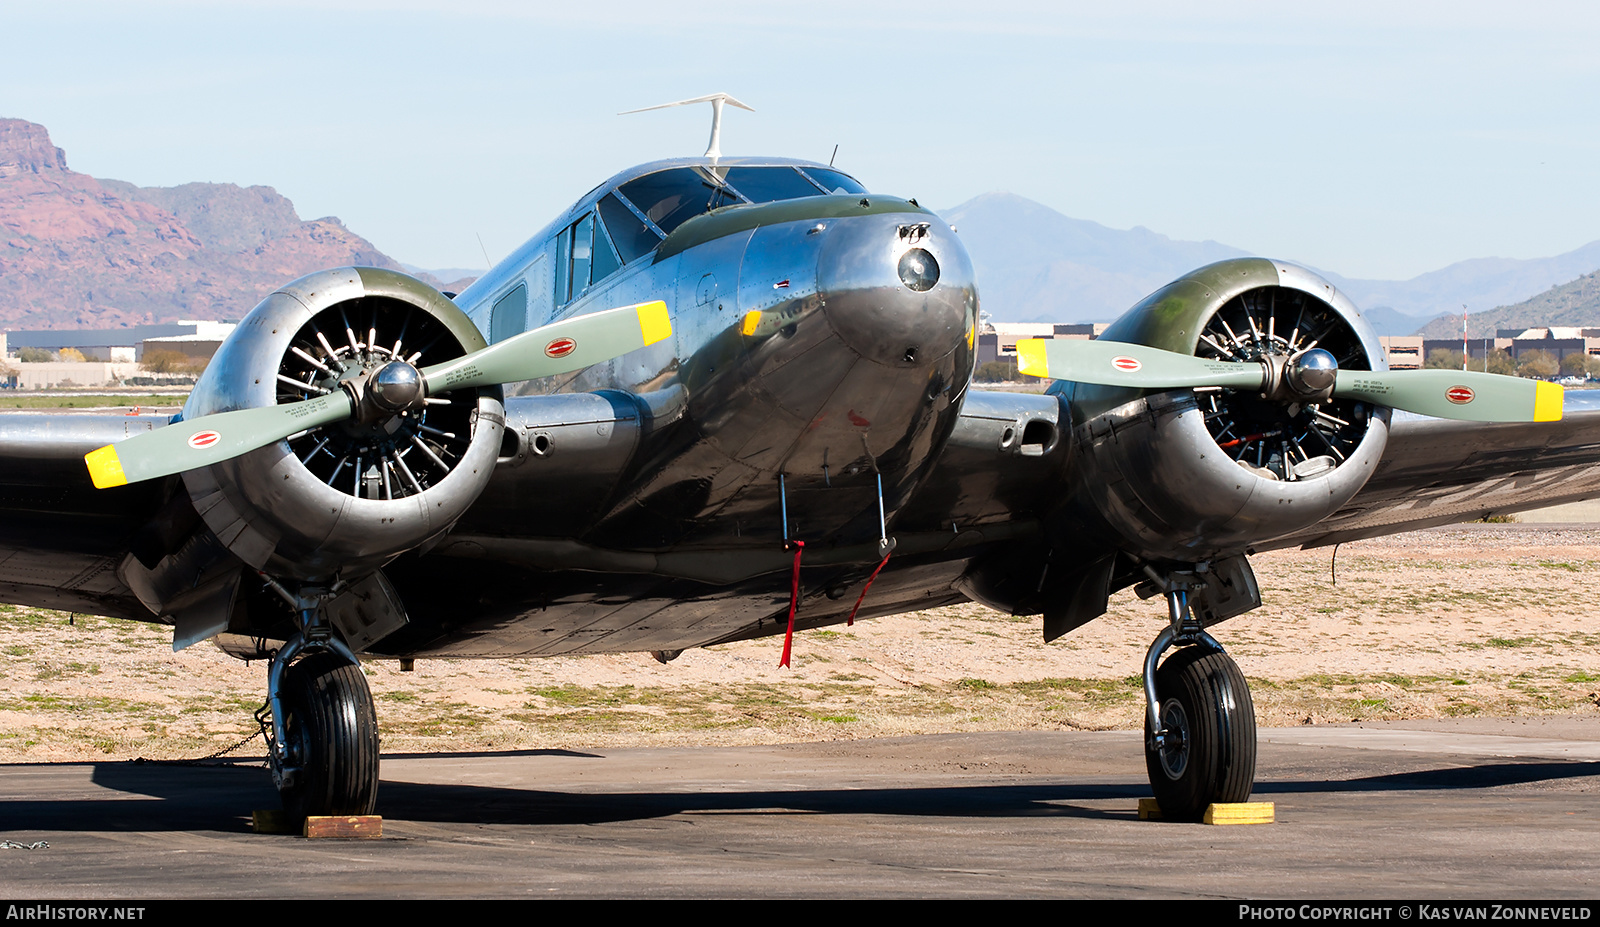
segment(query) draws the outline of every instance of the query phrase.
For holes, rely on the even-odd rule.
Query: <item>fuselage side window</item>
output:
[[[527,286],[525,282],[496,301],[491,311],[490,328],[490,341],[496,343],[520,333],[526,329],[527,307]]]
[[[794,169],[789,167],[734,167],[727,170],[727,181],[743,195],[755,203],[762,203],[821,195],[821,191]]]
[[[599,201],[599,212],[623,263],[628,263],[653,250],[662,240],[613,194],[609,194]]]

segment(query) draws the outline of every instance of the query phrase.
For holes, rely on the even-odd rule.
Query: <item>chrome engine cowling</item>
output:
[[[1074,434],[1088,502],[1122,539],[1124,551],[1147,560],[1199,561],[1231,553],[1314,524],[1348,502],[1375,471],[1388,437],[1389,409],[1344,399],[1303,404],[1244,390],[1184,389],[1144,394],[1134,390],[1074,384],[1066,386],[1079,425]],[[1103,333],[1100,339],[1138,343],[1210,358],[1278,363],[1316,346],[1331,352],[1341,369],[1384,370],[1388,364],[1376,333],[1347,298],[1315,274],[1287,263],[1247,259],[1222,262],[1194,271],[1147,298]]]
[[[183,478],[198,514],[228,549],[252,567],[281,578],[316,583],[358,576],[439,537],[464,513],[489,482],[501,444],[505,414],[499,389],[453,391],[429,399],[425,408],[366,423],[356,420],[314,428],[220,464],[185,473]],[[425,367],[485,346],[481,333],[455,304],[431,287],[403,274],[374,268],[342,268],[308,275],[272,293],[248,314],[202,375],[183,412],[186,419],[227,411],[294,402],[343,388],[364,389],[371,375],[397,357]]]

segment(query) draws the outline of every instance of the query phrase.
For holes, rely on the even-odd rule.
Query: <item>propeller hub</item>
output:
[[[1285,376],[1291,388],[1304,397],[1326,396],[1333,389],[1338,371],[1337,361],[1331,353],[1319,347],[1299,353],[1291,358],[1286,367]]]
[[[375,372],[368,381],[366,391],[374,405],[388,413],[398,413],[419,404],[423,398],[424,386],[422,375],[412,364],[398,360],[387,364]]]

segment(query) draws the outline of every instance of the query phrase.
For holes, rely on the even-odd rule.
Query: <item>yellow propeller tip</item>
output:
[[[1031,338],[1017,340],[1016,345],[1019,373],[1042,377],[1049,376],[1044,339]]]
[[[649,346],[670,337],[672,333],[671,319],[664,301],[657,300],[652,302],[640,304],[636,308],[641,328],[644,346]]]
[[[1547,422],[1560,421],[1563,416],[1563,388],[1556,384],[1541,381],[1536,384],[1536,392],[1534,414],[1534,422]]]
[[[124,485],[128,483],[122,464],[113,445],[106,445],[84,456],[94,486],[98,489],[110,488]]]

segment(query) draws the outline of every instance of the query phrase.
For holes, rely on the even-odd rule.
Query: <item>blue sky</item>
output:
[[[0,82],[0,115],[45,123],[75,170],[155,186],[199,180],[271,185],[293,200],[304,218],[334,214],[395,258],[428,267],[474,267],[505,255],[573,199],[616,170],[641,161],[703,151],[709,107],[617,116],[620,111],[722,90],[756,107],[727,115],[725,154],[778,154],[826,161],[837,143],[839,164],[875,190],[949,207],[986,191],[1007,190],[1111,227],[1145,226],[1177,238],[1209,239],[1357,277],[1404,278],[1465,258],[1550,256],[1600,237],[1600,6],[1577,3],[911,3],[562,3],[445,2],[0,3],[5,70]]]

